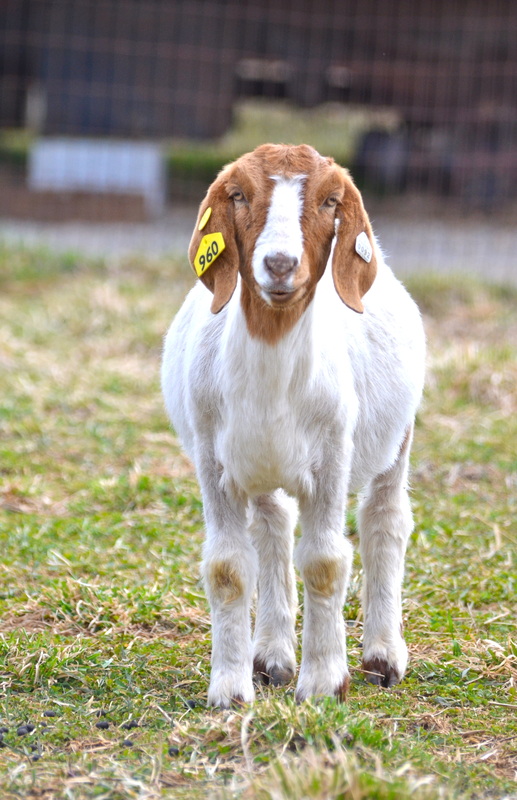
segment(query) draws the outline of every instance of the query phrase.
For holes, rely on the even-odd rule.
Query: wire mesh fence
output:
[[[172,205],[197,200],[220,165],[263,140],[307,141],[348,166],[390,235],[388,222],[443,217],[441,235],[422,224],[419,241],[431,267],[457,250],[457,262],[466,269],[483,252],[490,259],[495,250],[510,278],[513,273],[513,227],[517,214],[517,5],[509,0],[327,0],[2,0],[0,7],[0,217],[11,219],[112,221],[157,219]],[[456,249],[438,240],[467,217],[477,243],[469,252],[469,230]],[[154,152],[145,164],[139,154],[144,146]]]

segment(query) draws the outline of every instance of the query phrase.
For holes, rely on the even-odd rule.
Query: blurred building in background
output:
[[[49,194],[39,187],[40,209],[24,195],[19,178],[32,162],[11,132],[30,131],[26,148],[50,139],[98,140],[201,143],[216,140],[230,129],[236,105],[244,99],[256,98],[287,103],[294,108],[315,109],[331,102],[344,109],[389,110],[390,125],[379,125],[376,116],[357,138],[348,164],[362,188],[376,196],[410,192],[455,199],[459,205],[490,211],[506,208],[517,200],[517,4],[511,0],[263,0],[5,0],[0,5],[0,184],[10,182],[10,197],[0,190],[0,215],[36,215],[49,207]],[[136,212],[118,182],[103,187],[111,214],[129,218]],[[75,200],[79,214],[83,195],[75,185]],[[69,196],[61,204],[68,213],[74,207]]]

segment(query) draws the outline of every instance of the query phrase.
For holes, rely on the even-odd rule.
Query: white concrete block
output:
[[[165,207],[166,193],[166,183],[165,164],[160,145],[154,142],[113,140],[73,139],[60,137],[39,139],[32,148],[29,159],[28,182],[30,188],[36,190],[108,192],[143,195],[148,212],[153,215],[161,213]]]

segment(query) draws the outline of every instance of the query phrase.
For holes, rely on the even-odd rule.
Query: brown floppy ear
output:
[[[211,186],[200,206],[195,228],[190,242],[188,254],[191,265],[200,279],[214,295],[211,306],[212,313],[217,314],[224,308],[231,298],[236,287],[239,263],[238,249],[235,239],[234,206],[226,191],[226,170],[223,171]]]
[[[342,202],[337,206],[336,219],[340,221],[337,231],[332,263],[332,270],[335,287],[342,301],[354,311],[361,313],[365,310],[361,299],[371,286],[376,276],[377,268],[372,229],[359,192],[347,171],[343,170],[345,189]]]

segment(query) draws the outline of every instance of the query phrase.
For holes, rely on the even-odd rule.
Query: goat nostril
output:
[[[273,277],[282,278],[292,273],[297,267],[299,262],[297,257],[279,253],[272,256],[268,256],[264,258],[264,263],[267,270]]]

